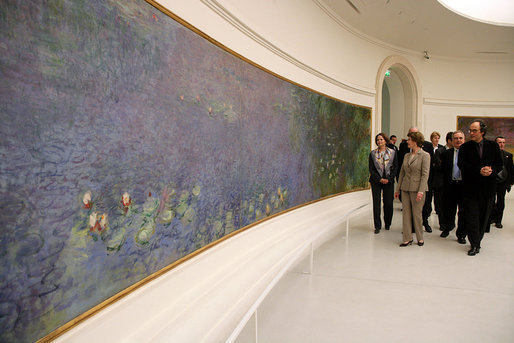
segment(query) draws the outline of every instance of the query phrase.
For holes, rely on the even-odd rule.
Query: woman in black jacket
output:
[[[393,213],[394,187],[394,181],[398,166],[397,156],[397,152],[393,149],[387,147],[389,140],[387,136],[383,133],[379,133],[375,138],[377,148],[371,151],[369,157],[369,164],[370,180],[373,202],[373,211],[375,234],[379,233],[381,229],[381,199],[383,196],[384,217],[385,227],[386,231],[390,229]]]

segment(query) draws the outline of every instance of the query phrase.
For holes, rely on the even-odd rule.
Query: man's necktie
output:
[[[457,164],[458,162],[458,158],[459,150],[457,149],[456,148],[454,156],[453,171],[453,180],[457,180],[460,179],[460,170]]]

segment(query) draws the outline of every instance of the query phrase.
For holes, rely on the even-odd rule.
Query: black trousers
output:
[[[438,187],[434,187],[434,204],[438,218],[439,225],[441,229],[444,229],[445,225],[444,218],[444,189],[443,185]]]
[[[428,218],[430,217],[432,210],[432,198],[434,201],[434,205],[436,212],[438,215],[439,226],[443,229],[445,225],[444,218],[444,208],[443,203],[444,191],[443,187],[430,187],[428,192],[425,193],[425,202],[422,211],[423,225],[428,225]]]
[[[502,222],[503,214],[505,207],[505,198],[507,187],[506,188],[506,183],[500,183],[496,185],[496,202],[493,209],[491,216],[492,221],[497,222],[495,223],[500,223]]]
[[[423,225],[426,226],[428,223],[428,218],[429,218],[432,211],[433,188],[429,188],[429,191],[425,192],[425,200],[422,212]]]
[[[375,229],[381,229],[381,201],[383,197],[384,222],[386,227],[390,227],[391,225],[393,213],[394,187],[394,183],[390,183],[386,184],[372,182],[371,187],[373,203],[373,211],[374,225]]]
[[[480,248],[481,241],[487,228],[489,225],[489,220],[492,209],[494,205],[494,193],[489,195],[481,189],[476,189],[472,192],[466,191],[464,195],[465,224],[467,229],[467,235],[472,247]]]
[[[444,231],[452,231],[455,227],[455,220],[457,213],[458,208],[458,217],[456,234],[457,238],[465,238],[467,234],[465,227],[464,218],[465,218],[463,202],[463,196],[462,181],[453,181],[444,185],[444,192],[443,205],[444,209],[442,215],[443,215]]]

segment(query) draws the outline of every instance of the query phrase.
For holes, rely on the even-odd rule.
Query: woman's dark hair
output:
[[[408,137],[412,138],[410,139],[418,145],[416,146],[422,147],[425,140],[423,134],[420,132],[410,132],[408,135]]]
[[[378,137],[381,136],[382,136],[386,143],[386,145],[389,144],[389,139],[385,133],[378,133],[375,138],[375,142],[378,146],[377,141]]]

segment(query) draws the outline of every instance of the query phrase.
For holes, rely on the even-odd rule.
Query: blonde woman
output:
[[[428,181],[430,169],[430,155],[421,148],[424,142],[424,136],[419,132],[412,132],[408,134],[407,145],[411,152],[406,154],[401,167],[395,198],[399,198],[399,192],[401,191],[402,204],[403,208],[403,242],[399,247],[405,247],[412,244],[412,225],[414,225],[418,246],[424,246],[422,211],[425,199],[425,192],[428,191]]]

